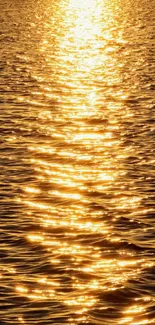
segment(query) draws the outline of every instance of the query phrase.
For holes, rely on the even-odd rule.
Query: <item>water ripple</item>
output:
[[[155,112],[154,99],[155,82],[153,70],[154,66],[154,1],[103,1],[86,0],[82,2],[72,0],[25,2],[11,3],[6,0],[0,3],[1,12],[0,55],[0,135],[1,153],[0,198],[1,202],[0,275],[0,324],[5,325],[13,324],[96,325],[118,324],[129,325],[155,324],[154,271],[155,264],[154,253],[154,142],[155,138],[154,129]]]

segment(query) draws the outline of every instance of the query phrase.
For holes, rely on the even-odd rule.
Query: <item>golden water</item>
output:
[[[0,291],[0,324],[75,325],[108,325],[119,324],[130,325],[155,324],[155,306],[154,209],[154,129],[154,105],[155,85],[154,70],[155,54],[154,1],[94,0],[58,0],[18,1],[0,0],[1,15],[0,76],[0,99],[1,171],[1,215],[0,226],[1,230]]]

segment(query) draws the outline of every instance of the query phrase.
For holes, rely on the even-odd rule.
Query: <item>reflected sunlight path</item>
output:
[[[27,286],[28,276],[23,277],[16,289],[17,293],[32,300],[58,302],[63,306],[67,324],[104,324],[104,315],[108,314],[111,307],[111,302],[107,300],[109,296],[113,297],[115,292],[124,292],[127,282],[132,279],[137,279],[143,268],[153,266],[142,256],[137,256],[131,248],[131,243],[126,241],[124,230],[117,232],[114,225],[122,215],[122,211],[128,214],[127,221],[132,229],[132,213],[140,207],[142,199],[141,194],[134,188],[133,183],[127,176],[125,160],[135,149],[131,146],[124,147],[124,122],[133,117],[133,113],[124,105],[129,95],[128,90],[121,87],[122,81],[121,69],[122,63],[117,52],[126,43],[123,37],[123,28],[119,26],[115,16],[117,6],[115,2],[88,0],[83,1],[71,0],[59,2],[59,17],[55,12],[51,19],[51,23],[44,21],[44,31],[41,36],[39,53],[43,58],[45,67],[40,74],[32,70],[32,75],[39,87],[39,93],[33,93],[33,104],[36,103],[36,111],[38,116],[34,126],[40,135],[40,140],[30,144],[28,161],[33,167],[37,181],[26,185],[20,200],[25,204],[27,213],[38,229],[27,233],[25,238],[30,245],[38,245],[41,252],[45,252],[49,271],[47,275],[40,276],[34,275],[32,287],[30,278]],[[134,300],[130,306],[115,314],[114,309],[114,316],[119,319],[117,324],[134,325],[136,320],[136,324],[147,324],[148,320],[142,316],[144,301]],[[53,47],[52,34],[56,19],[58,25]],[[41,103],[41,110],[37,107]]]

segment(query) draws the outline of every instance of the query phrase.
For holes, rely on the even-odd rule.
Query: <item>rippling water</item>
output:
[[[0,261],[0,324],[75,325],[111,325],[122,324],[126,325],[155,324],[155,229],[154,206],[155,171],[154,167],[155,123],[155,5],[154,0],[119,0],[40,0],[36,1],[28,0],[18,1],[0,0],[0,121],[1,165],[0,188],[1,212],[0,227],[1,231],[0,242],[1,246]]]

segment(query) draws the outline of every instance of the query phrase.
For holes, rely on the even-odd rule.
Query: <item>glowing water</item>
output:
[[[121,324],[130,325],[155,324],[154,297],[154,211],[154,111],[155,80],[153,71],[155,59],[154,44],[154,3],[145,1],[64,0],[56,1],[13,1],[0,1],[1,16],[0,79],[1,92],[0,96],[1,176],[0,182],[1,190],[1,244],[0,277],[1,287],[0,316],[1,324],[79,325],[84,324],[94,325]]]

